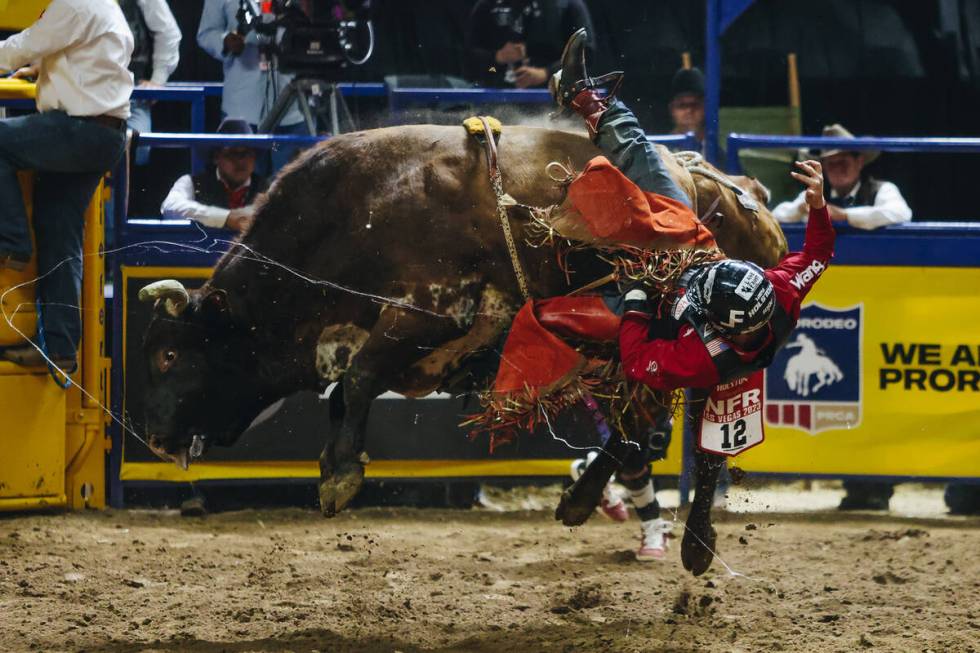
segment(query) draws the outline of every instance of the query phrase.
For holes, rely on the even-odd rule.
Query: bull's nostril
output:
[[[148,443],[151,449],[161,449],[159,438],[154,435],[150,435],[148,441]]]

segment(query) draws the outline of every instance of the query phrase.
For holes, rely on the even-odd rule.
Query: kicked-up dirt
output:
[[[562,528],[547,510],[504,512],[362,508],[328,520],[311,510],[238,511],[188,520],[169,510],[0,517],[0,651],[179,652],[460,652],[837,651],[966,652],[980,649],[980,519],[907,519],[865,514],[718,514],[719,555],[706,575],[695,579],[680,567],[678,538],[665,561],[640,563],[633,559],[639,522],[613,523],[596,516],[580,529]]]

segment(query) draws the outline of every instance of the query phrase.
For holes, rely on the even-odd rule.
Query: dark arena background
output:
[[[980,648],[980,214],[980,1],[964,0],[0,0],[0,651],[122,653],[886,651],[976,653]],[[684,361],[680,346],[649,362],[638,381],[625,381],[615,336],[580,335],[549,300],[586,301],[618,328],[628,290],[662,294],[648,339],[694,338],[712,361],[736,336],[699,336],[680,318],[692,270],[718,260],[690,250],[711,248],[770,267],[815,241],[819,216],[789,172],[817,159],[834,235],[833,256],[793,269],[781,286],[809,289],[792,326],[763,371],[743,365],[727,385],[718,371],[704,392],[674,382],[656,403],[639,382]],[[574,104],[608,112],[609,93],[623,101],[647,136],[615,134],[661,165],[693,208],[664,219],[664,186],[649,187],[570,109],[557,107],[548,86],[570,36],[583,26],[586,74]],[[635,225],[655,214],[660,237],[680,214],[712,239],[638,245],[597,231],[579,202]],[[603,153],[626,175],[599,200],[581,200],[585,163]],[[54,351],[66,313],[78,318],[77,353]],[[111,166],[98,164],[107,134],[126,146]],[[73,197],[80,176],[98,184],[84,209]],[[560,90],[581,73],[580,58],[568,56]],[[712,452],[707,428],[724,434],[724,456]],[[24,241],[27,216],[33,252],[27,260],[12,243]],[[566,374],[546,377],[564,355],[575,359]],[[502,390],[514,369],[524,384]],[[723,394],[744,381],[751,393]]]

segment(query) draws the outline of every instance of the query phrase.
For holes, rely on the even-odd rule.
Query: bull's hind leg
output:
[[[681,548],[682,565],[695,576],[701,575],[709,568],[715,554],[716,540],[716,533],[711,523],[711,509],[720,469],[725,465],[725,457],[713,454],[708,454],[698,449],[695,451],[696,477],[695,497],[687,521]],[[688,409],[684,418],[689,421],[685,427],[697,429],[708,392],[692,391],[688,398]]]
[[[335,414],[340,413],[339,429],[332,428],[331,437],[320,459],[321,478],[319,488],[321,511],[327,516],[332,516],[343,509],[360,489],[367,460],[364,450],[364,439],[370,406],[373,400],[386,389],[396,375],[430,353],[432,348],[460,335],[460,327],[452,320],[417,311],[388,306],[382,312],[364,344],[353,358],[343,377],[339,389],[343,403],[342,411],[331,394],[331,422]]]

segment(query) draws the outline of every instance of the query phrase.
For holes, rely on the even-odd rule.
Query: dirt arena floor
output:
[[[373,652],[810,651],[978,651],[980,640],[980,519],[945,517],[938,508],[926,516],[840,514],[835,511],[783,512],[730,497],[733,511],[718,513],[719,557],[705,576],[694,579],[681,568],[677,545],[663,563],[638,563],[632,558],[637,522],[616,525],[597,516],[582,528],[566,529],[551,519],[548,491],[501,512],[362,508],[329,521],[307,510],[241,511],[184,519],[175,511],[109,511],[101,513],[0,517],[0,651],[179,652]]]

